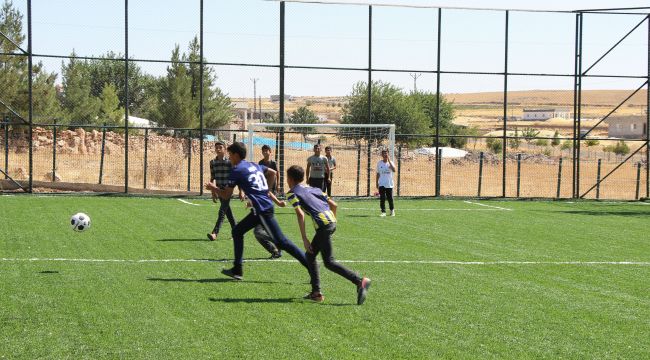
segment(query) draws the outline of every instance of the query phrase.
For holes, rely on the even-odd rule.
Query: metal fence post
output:
[[[437,197],[441,196],[441,192],[440,190],[441,186],[442,174],[442,149],[438,149],[437,157],[436,158],[438,162],[438,171],[436,174],[437,181],[438,185],[438,189],[437,193],[438,193]]]
[[[506,198],[506,182],[507,160],[507,121],[508,99],[508,56],[509,34],[509,11],[505,10],[505,39],[504,70],[504,93],[503,116],[502,152],[502,197]]]
[[[149,129],[145,127],[144,144],[144,154],[143,175],[143,188],[146,189],[147,187],[147,178],[148,158],[148,139]]]
[[[636,164],[636,191],[634,196],[634,200],[639,200],[639,192],[641,189],[641,163],[637,163],[639,164]]]
[[[56,178],[56,163],[57,143],[57,130],[56,119],[54,119],[53,132],[53,149],[52,170],[52,174],[51,181],[54,182]]]
[[[517,176],[516,193],[516,197],[518,198],[520,197],[520,193],[521,173],[521,154],[517,154]]]
[[[397,170],[397,196],[400,196],[401,178],[401,159],[402,145],[400,144],[398,148]]]
[[[204,1],[200,0],[200,72],[201,76],[200,79],[199,102],[200,103],[199,107],[200,111],[199,115],[200,119],[199,159],[199,194],[203,196],[204,164],[204,103],[203,99],[204,91],[204,50]]]
[[[356,190],[356,197],[360,196],[360,176],[361,156],[361,145],[359,142],[357,145],[357,171]]]
[[[187,191],[189,192],[191,188],[191,171],[192,151],[192,142],[191,131],[189,131],[188,134],[188,152],[187,179]],[[251,147],[251,152],[252,150],[252,145]]]
[[[478,186],[477,197],[480,197],[481,195],[482,182],[483,172],[483,166],[484,156],[484,152],[480,152],[479,163],[479,169],[478,182]]]
[[[8,117],[6,117],[7,120],[4,127],[4,136],[5,134],[4,143],[5,160],[4,167],[5,179],[8,179],[8,165],[9,145],[9,131],[8,127],[9,127],[8,121]]]
[[[560,198],[561,194],[561,186],[562,172],[562,168],[563,158],[560,157],[559,162],[558,172],[557,183],[557,190],[556,197],[559,198]]]
[[[33,157],[33,126],[34,128],[33,119],[33,82],[34,74],[33,67],[32,28],[32,0],[27,0],[27,27],[28,47],[27,51],[28,55],[28,66],[27,70],[29,75],[28,76],[28,111],[29,133],[29,193],[33,193],[33,170],[34,166]]]
[[[370,188],[371,168],[371,145],[370,141],[368,141],[367,148],[367,195],[365,196],[370,196]]]
[[[438,197],[440,196],[440,187],[439,178],[437,175],[440,171],[438,159],[438,155],[440,139],[440,104],[441,98],[440,93],[441,63],[441,23],[442,9],[438,7],[438,14],[437,47],[437,52],[436,81],[436,112],[435,116],[436,125],[435,123],[436,128],[435,141],[436,155],[435,172],[436,170],[435,185],[435,196]]]
[[[101,152],[100,159],[99,180],[99,184],[102,184],[103,178],[103,171],[105,154],[105,150],[106,132],[106,123],[104,123],[102,129],[102,135]]]
[[[602,159],[598,159],[597,166],[596,194],[596,199],[599,199],[600,197],[600,187],[601,171],[601,167]]]
[[[128,194],[129,176],[129,158],[128,154],[129,150],[129,105],[129,84],[128,80],[129,68],[129,41],[128,43],[129,35],[129,23],[128,19],[129,9],[128,0],[125,0],[125,20],[124,24],[125,28],[125,53],[124,58],[125,62],[124,87],[124,96],[125,100],[124,113],[124,128],[125,132],[124,136],[125,154],[125,169],[124,192]]]

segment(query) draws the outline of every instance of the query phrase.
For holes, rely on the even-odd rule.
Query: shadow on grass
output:
[[[297,303],[318,305],[325,306],[356,306],[355,304],[347,303],[327,303],[326,301],[322,303],[316,303],[309,300],[305,300],[301,298],[209,298],[209,300],[213,302],[232,303]]]
[[[154,241],[163,242],[207,242],[211,241],[206,238],[208,237],[204,238],[194,238],[182,239],[176,238],[164,239],[160,239]]]
[[[299,299],[289,298],[231,298],[208,298],[211,302],[234,303],[288,303],[295,302]]]
[[[148,281],[167,282],[173,282],[196,283],[241,283],[264,284],[274,284],[295,285],[292,283],[283,282],[265,281],[253,281],[247,280],[239,281],[229,278],[224,277],[222,278],[198,279],[174,278],[147,278]]]
[[[578,215],[601,216],[627,216],[642,217],[646,217],[650,216],[650,211],[588,211],[572,210],[570,211],[559,211],[562,213]]]
[[[349,217],[356,217],[363,218],[376,217],[372,215],[360,214],[347,214],[344,216]]]
[[[43,271],[38,272],[41,274],[59,274],[59,271],[47,270]]]

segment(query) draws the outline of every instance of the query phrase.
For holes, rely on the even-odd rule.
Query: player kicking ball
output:
[[[320,189],[308,186],[302,184],[305,176],[304,168],[294,164],[287,171],[287,182],[290,188],[287,194],[287,201],[293,206],[297,216],[298,223],[306,251],[307,265],[311,279],[312,291],[304,298],[318,302],[324,301],[324,297],[321,291],[319,275],[319,269],[316,258],[320,251],[326,268],[349,280],[357,286],[357,305],[364,304],[371,279],[359,276],[334,260],[332,244],[332,236],[336,230],[336,213],[337,205]],[[316,231],[311,244],[307,238],[305,226],[305,213],[312,218]],[[285,202],[279,202],[279,206],[286,206]]]
[[[206,189],[216,192],[221,198],[227,199],[231,197],[234,187],[237,186],[244,191],[252,205],[251,212],[233,227],[232,233],[234,248],[234,266],[230,269],[223,269],[222,273],[236,280],[243,280],[243,248],[244,234],[261,224],[279,249],[286,251],[299,261],[303,266],[308,267],[305,253],[301,250],[283,234],[274,216],[273,202],[270,196],[268,183],[274,181],[276,175],[275,171],[267,167],[246,161],[246,146],[242,143],[236,142],[227,147],[230,160],[233,166],[225,188],[221,189],[213,183],[205,184]]]

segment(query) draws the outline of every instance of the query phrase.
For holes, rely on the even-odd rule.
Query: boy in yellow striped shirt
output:
[[[287,194],[287,201],[294,207],[306,252],[307,264],[311,279],[312,291],[304,297],[317,302],[321,302],[325,299],[321,292],[318,266],[316,258],[320,251],[326,268],[346,278],[357,286],[357,304],[361,305],[365,300],[368,289],[371,283],[370,279],[359,276],[334,260],[332,245],[332,236],[336,229],[336,203],[327,197],[322,190],[302,184],[305,175],[304,168],[293,164],[287,171],[287,182],[290,189]],[[305,226],[305,213],[312,218],[316,231],[311,244],[307,238]],[[284,206],[285,202],[280,202],[279,206]]]

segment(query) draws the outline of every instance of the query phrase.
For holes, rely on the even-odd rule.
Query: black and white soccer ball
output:
[[[70,222],[71,226],[74,231],[81,232],[85,231],[89,229],[91,225],[91,220],[89,216],[87,214],[83,213],[79,213],[75,214],[71,217]]]

